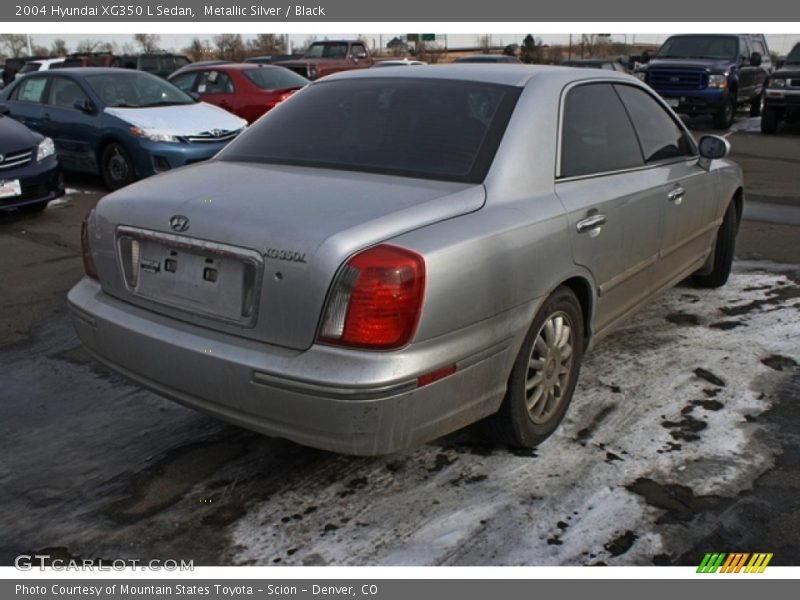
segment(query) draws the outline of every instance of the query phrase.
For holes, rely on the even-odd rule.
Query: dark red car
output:
[[[283,67],[257,64],[226,63],[222,64],[191,66],[184,67],[180,73],[170,76],[168,80],[186,93],[196,93],[202,101],[218,106],[235,114],[251,123],[309,82],[306,78]]]

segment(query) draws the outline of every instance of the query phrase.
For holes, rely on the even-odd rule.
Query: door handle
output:
[[[596,214],[579,221],[576,225],[577,233],[582,233],[596,231],[595,236],[606,222],[606,216],[602,214]]]
[[[679,186],[674,189],[670,191],[667,195],[668,200],[678,205],[682,202],[682,198],[684,197],[685,193],[685,189]]]

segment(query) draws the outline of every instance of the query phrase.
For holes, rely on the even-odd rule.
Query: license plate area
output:
[[[118,230],[117,243],[120,268],[127,290],[135,296],[176,309],[214,319],[249,326],[255,322],[264,263],[260,255],[254,251],[206,241],[121,226]]]
[[[0,179],[0,198],[6,198],[18,196],[22,194],[21,184],[18,179],[8,180],[4,180]]]

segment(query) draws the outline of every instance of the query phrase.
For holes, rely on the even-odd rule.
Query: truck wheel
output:
[[[763,134],[772,134],[776,133],[780,119],[779,113],[777,109],[769,107],[765,107],[761,116],[761,120],[760,129]]]
[[[700,287],[716,288],[725,285],[729,277],[731,271],[734,253],[736,236],[738,228],[736,209],[732,201],[725,214],[722,224],[718,230],[714,248],[714,257],[712,269],[708,274],[692,276],[694,284]]]
[[[728,129],[733,123],[735,118],[737,107],[735,92],[732,90],[729,98],[727,98],[723,105],[719,107],[713,116],[713,124],[716,129]]]
[[[749,115],[752,117],[757,117],[761,115],[763,110],[764,102],[764,91],[756,98],[750,102],[750,106]]]
[[[583,352],[584,326],[580,302],[569,288],[559,287],[545,302],[536,317],[523,343],[510,375],[506,396],[499,411],[486,421],[488,433],[497,441],[516,447],[533,448],[549,437],[559,425],[570,403],[578,377]]]

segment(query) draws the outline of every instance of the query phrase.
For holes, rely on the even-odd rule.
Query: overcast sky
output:
[[[33,34],[32,43],[49,47],[56,38],[64,39],[72,51],[81,40],[91,39],[103,42],[114,42],[120,47],[127,43],[135,46],[133,35],[67,34],[63,35],[45,34]],[[205,34],[196,35],[188,34],[161,34],[160,46],[169,51],[179,51],[189,45],[195,36],[213,46],[213,35]],[[800,34],[767,34],[766,38],[771,51],[781,54],[786,54],[794,44],[800,41]],[[447,47],[453,48],[477,46],[481,37],[486,34],[448,34],[447,39]],[[668,35],[638,34],[614,34],[611,38],[615,41],[633,41],[647,43],[661,43]],[[521,42],[526,34],[506,34],[491,34],[493,44],[502,45]],[[384,45],[395,36],[402,36],[402,33],[389,33],[377,34],[361,33],[374,46]],[[569,36],[561,34],[546,34],[542,35],[531,32],[536,37],[549,44],[567,43]],[[317,39],[350,38],[360,34],[352,33],[343,33],[339,34],[316,34]],[[291,34],[292,44],[301,44],[313,34]],[[245,40],[255,37],[249,33],[241,35]],[[575,40],[579,43],[580,36],[576,33]]]

